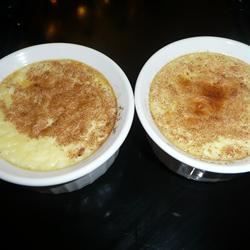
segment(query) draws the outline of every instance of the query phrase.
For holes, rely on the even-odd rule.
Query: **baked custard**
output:
[[[179,57],[168,63],[158,72],[152,81],[149,96],[149,105],[152,116],[157,126],[165,137],[178,148],[190,154],[195,157],[203,160],[225,162],[243,159],[249,157],[250,153],[250,65],[238,59],[223,54],[206,52],[189,54]]]
[[[0,85],[0,157],[18,167],[39,171],[43,171],[60,169],[76,163],[86,158],[94,153],[106,140],[114,128],[117,116],[117,101],[113,90],[107,79],[97,70],[83,63],[72,60],[65,59],[61,60],[50,60],[37,62],[26,66],[12,73],[3,80]]]

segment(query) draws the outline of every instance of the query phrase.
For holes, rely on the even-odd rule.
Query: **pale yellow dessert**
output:
[[[151,85],[149,97],[150,109],[155,122],[164,136],[175,145],[182,150],[200,159],[215,161],[230,161],[242,159],[249,157],[250,153],[250,66],[246,63],[235,58],[216,53],[202,52],[204,53],[194,53],[185,55],[174,60],[165,65],[157,74],[153,80]]]
[[[54,170],[66,167],[78,162],[86,158],[95,152],[104,142],[110,134],[115,125],[117,114],[117,103],[115,95],[111,86],[107,80],[100,72],[85,64],[76,61],[64,59],[66,60],[59,60],[43,61],[28,65],[11,74],[2,81],[0,85],[0,157],[18,167],[41,171]]]

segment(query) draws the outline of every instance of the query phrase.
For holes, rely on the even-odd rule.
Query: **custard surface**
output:
[[[62,60],[55,60],[43,61],[31,64],[12,73],[3,80],[0,85],[0,157],[19,167],[34,170],[53,170],[66,167],[86,158],[95,152],[104,142],[110,134],[115,124],[117,115],[117,103],[115,95],[111,86],[105,77],[99,72],[93,68],[80,62],[66,59]]]
[[[149,104],[152,117],[162,133],[169,141],[182,150],[200,159],[216,161],[231,161],[245,158],[250,155],[250,66],[246,63],[235,58],[216,53],[205,52],[188,54],[177,58],[165,65],[156,75],[151,84],[149,96]]]

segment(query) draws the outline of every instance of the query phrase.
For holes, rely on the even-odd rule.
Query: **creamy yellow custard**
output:
[[[107,80],[100,72],[85,64],[76,61],[64,59],[66,60],[59,60],[43,61],[32,64],[20,69],[6,77],[0,84],[0,157],[18,167],[34,170],[44,171],[60,169],[69,166],[82,160],[93,154],[104,142],[108,137],[113,129],[116,121],[117,113],[117,103],[115,95],[111,86]]]
[[[250,153],[250,66],[246,63],[235,58],[216,53],[203,52],[189,54],[179,57],[165,65],[156,75],[151,84],[149,99],[150,110],[156,124],[164,136],[175,145],[182,150],[200,159],[216,161],[230,161],[242,159],[249,157]]]

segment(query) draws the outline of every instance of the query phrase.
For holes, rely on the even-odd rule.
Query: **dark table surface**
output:
[[[250,175],[246,174],[226,182],[213,184],[193,182],[176,175],[163,166],[153,154],[137,117],[135,117],[131,132],[122,147],[116,161],[107,173],[91,185],[76,192],[59,195],[42,194],[2,181],[0,185],[0,249],[7,249],[16,246],[26,249],[48,248],[85,249],[163,249],[171,250],[250,249],[249,231],[250,217],[250,197],[248,193],[250,186]],[[250,3],[246,0],[202,0],[176,1],[110,0],[64,0],[51,0],[11,1],[0,1],[0,28],[1,33],[0,44],[0,58],[21,48],[32,45],[51,42],[67,42],[85,45],[103,52],[117,62],[126,73],[133,87],[141,67],[152,54],[164,45],[180,39],[193,36],[208,35],[231,38],[249,44],[250,42]]]

